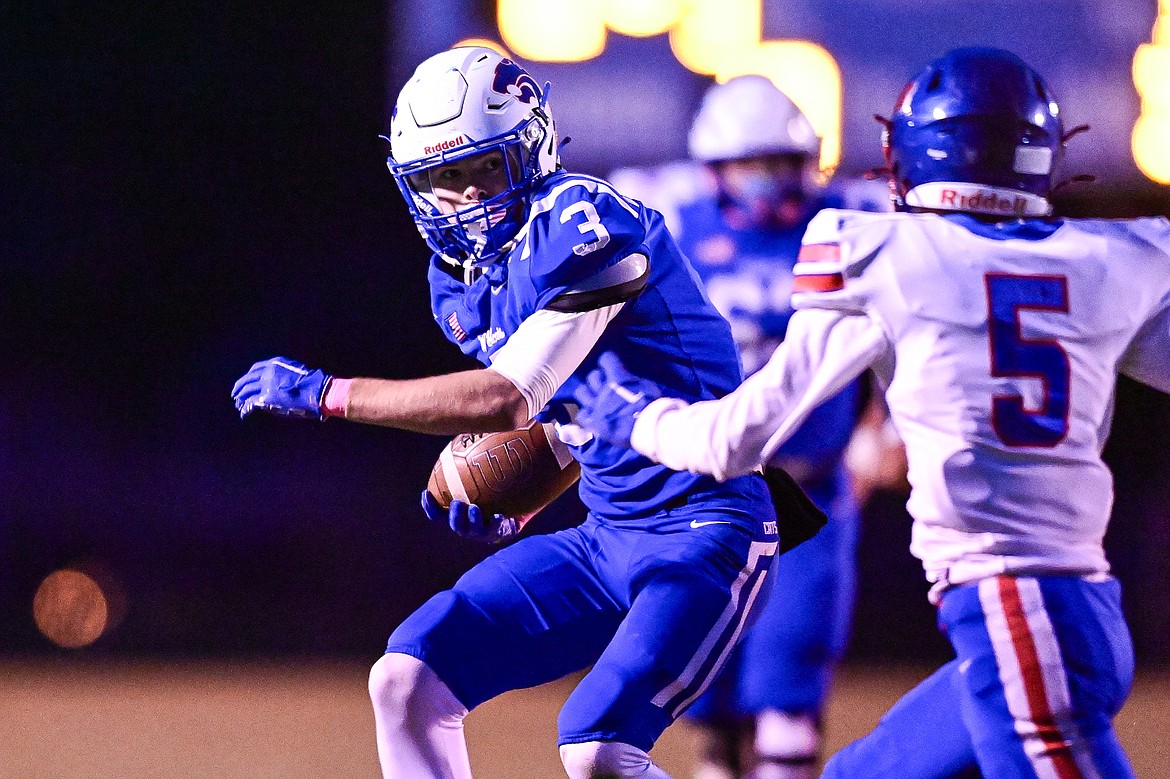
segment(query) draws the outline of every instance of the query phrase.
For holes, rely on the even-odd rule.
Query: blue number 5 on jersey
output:
[[[1020,394],[996,395],[992,401],[992,424],[999,438],[1009,446],[1054,447],[1064,439],[1068,431],[1070,372],[1070,363],[1065,349],[1056,340],[1025,338],[1021,333],[1020,311],[1030,310],[1069,313],[1067,278],[1063,276],[1030,276],[987,273],[985,277],[989,313],[988,334],[990,340],[991,375],[995,377],[1020,377],[1040,379],[1043,383],[1043,401],[1038,409],[1027,409]]]

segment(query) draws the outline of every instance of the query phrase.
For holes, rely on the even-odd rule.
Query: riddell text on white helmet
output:
[[[447,150],[462,145],[466,143],[464,136],[460,135],[453,138],[442,141],[432,146],[424,146],[423,153],[427,155]]]

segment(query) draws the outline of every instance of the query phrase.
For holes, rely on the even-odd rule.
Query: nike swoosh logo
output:
[[[692,520],[690,523],[690,527],[694,528],[698,528],[710,525],[721,524],[733,524],[728,521],[704,521]]]

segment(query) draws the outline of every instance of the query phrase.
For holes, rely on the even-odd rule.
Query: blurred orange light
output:
[[[1153,45],[1145,44],[1138,47],[1133,60],[1133,77],[1136,89],[1142,98],[1144,106],[1154,104],[1170,106],[1170,42],[1164,45]]]
[[[497,8],[497,25],[505,44],[519,56],[531,60],[551,62],[576,62],[595,58],[605,49],[606,27],[598,4],[577,2],[579,0],[499,0]]]
[[[94,643],[105,631],[109,623],[110,607],[106,594],[94,578],[80,571],[69,569],[61,569],[47,576],[38,587],[33,600],[33,615],[38,628],[48,639],[65,648],[79,648]]]
[[[670,31],[670,46],[679,62],[694,72],[707,75],[715,74],[727,57],[733,56],[738,51],[750,49],[760,44],[762,33],[762,0],[692,0],[676,26]]]
[[[762,0],[603,0],[597,3],[582,3],[575,0],[498,0],[497,19],[502,38],[519,56],[536,61],[571,62],[594,58],[604,50],[608,28],[630,36],[646,36],[669,31],[669,43],[677,61],[689,70],[724,81],[736,75],[752,73],[768,76],[808,117],[822,140],[820,167],[826,177],[837,167],[840,158],[842,91],[839,67],[830,53],[816,44],[797,40],[762,41]]]
[[[1166,143],[1170,135],[1170,0],[1162,0],[1159,4],[1159,17],[1155,23],[1152,37],[1153,43],[1140,45],[1135,53],[1132,67],[1134,85],[1141,99],[1142,112],[1134,126],[1131,136],[1131,149],[1135,163],[1140,171],[1151,180],[1163,184],[1170,184],[1170,146]]]
[[[684,4],[683,0],[604,0],[604,19],[608,28],[625,35],[636,37],[644,37],[664,33],[676,23],[683,13]]]
[[[1170,137],[1170,114],[1151,114],[1145,111],[1135,124],[1131,139],[1131,147],[1136,164],[1143,174],[1153,181],[1162,184],[1170,184],[1170,149],[1166,139]]]

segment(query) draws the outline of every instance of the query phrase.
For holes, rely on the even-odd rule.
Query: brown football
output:
[[[534,422],[529,427],[509,431],[458,435],[444,448],[432,470],[427,489],[442,507],[447,508],[453,499],[476,504],[485,512],[517,518],[528,518],[550,503],[579,478],[579,467],[564,443],[557,439],[553,425]]]

